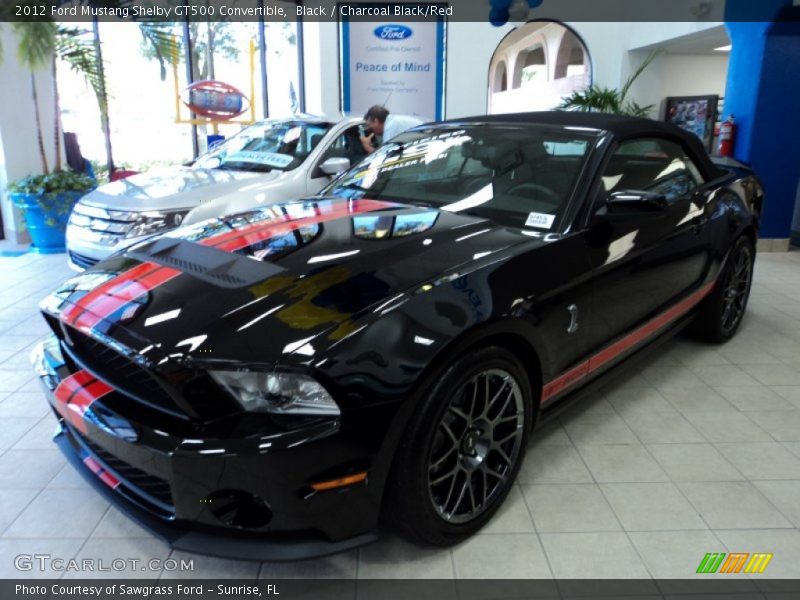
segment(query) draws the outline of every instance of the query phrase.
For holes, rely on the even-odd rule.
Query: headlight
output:
[[[340,415],[339,407],[325,389],[312,378],[302,374],[278,372],[238,371],[209,371],[212,378],[235,398],[245,411],[290,414],[325,415]]]
[[[172,211],[168,212],[152,211],[138,213],[138,217],[125,235],[127,238],[144,236],[167,230],[176,228],[180,225],[188,211]]]

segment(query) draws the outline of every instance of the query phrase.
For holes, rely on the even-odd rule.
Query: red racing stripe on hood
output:
[[[64,322],[75,324],[76,319],[91,305],[91,303],[107,294],[112,287],[137,279],[158,266],[152,263],[142,263],[97,286],[74,303],[67,307],[61,314],[61,318]]]
[[[203,241],[212,243],[206,244],[227,251],[232,252],[269,238],[288,233],[305,226],[324,222],[372,211],[395,207],[397,204],[384,201],[364,199],[335,205],[327,211],[318,210],[314,216],[295,218],[287,217],[262,223],[255,223],[236,230],[222,233]]]
[[[72,323],[77,328],[87,330],[92,328],[100,321],[137,298],[143,296],[150,290],[181,274],[178,270],[149,263],[144,263],[156,267],[135,280],[124,278],[111,280],[116,284],[111,286],[101,295],[89,303],[84,310]]]
[[[61,317],[63,321],[80,329],[90,330],[103,320],[130,302],[181,274],[178,270],[149,263],[142,263],[95,288],[62,313]],[[198,242],[203,245],[214,247],[228,252],[234,252],[257,242],[291,232],[302,227],[381,209],[395,207],[395,203],[373,200],[356,200],[337,204],[327,210],[317,209],[317,215],[293,219],[270,220],[262,223],[255,223],[236,230],[213,235]]]

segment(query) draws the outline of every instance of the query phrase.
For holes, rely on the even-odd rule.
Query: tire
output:
[[[755,250],[752,240],[746,236],[740,236],[734,245],[713,291],[702,303],[693,325],[695,336],[711,343],[724,343],[733,337],[738,329],[745,313],[752,283]]]
[[[456,359],[424,389],[417,409],[398,448],[389,482],[385,516],[391,526],[412,541],[426,545],[446,546],[466,539],[488,522],[511,490],[524,456],[534,406],[531,383],[521,362],[508,350],[495,346],[470,352]]]

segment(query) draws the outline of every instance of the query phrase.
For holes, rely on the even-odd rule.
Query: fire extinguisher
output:
[[[725,121],[720,124],[719,133],[719,140],[718,155],[725,157],[732,157],[735,139],[736,126],[734,120],[734,115],[731,114]]]

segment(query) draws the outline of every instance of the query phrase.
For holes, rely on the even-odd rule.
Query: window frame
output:
[[[714,178],[710,178],[706,176],[688,145],[680,137],[657,132],[646,134],[632,135],[621,138],[612,138],[608,148],[604,152],[601,160],[595,170],[592,182],[587,191],[584,202],[583,216],[578,215],[576,222],[580,223],[580,228],[584,229],[588,227],[599,209],[605,204],[606,198],[600,198],[599,194],[602,178],[611,159],[616,153],[622,144],[633,141],[650,139],[667,141],[678,145],[692,164],[701,180],[688,196],[692,196],[714,182]],[[670,207],[686,195],[669,201]]]

